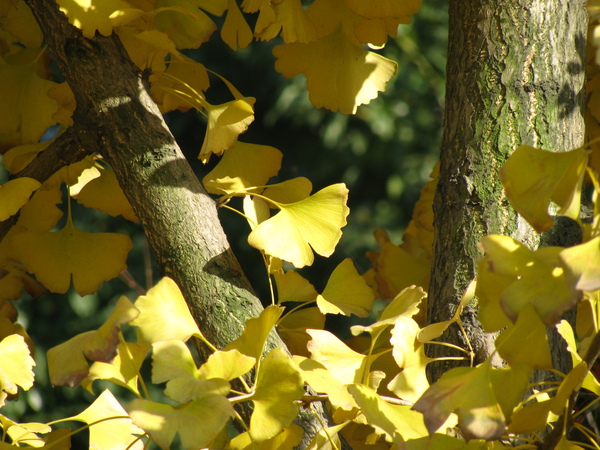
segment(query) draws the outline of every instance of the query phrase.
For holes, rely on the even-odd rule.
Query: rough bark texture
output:
[[[482,236],[493,233],[509,234],[534,248],[539,242],[536,237],[510,207],[504,195],[498,172],[507,158],[518,145],[526,144],[554,151],[567,151],[583,144],[584,63],[587,16],[583,0],[452,0],[449,4],[450,24],[446,100],[439,180],[434,202],[435,230],[432,273],[430,286],[429,315],[431,322],[446,320],[452,316],[464,290],[476,274],[476,262],[481,255],[476,246]],[[476,304],[470,304],[466,309],[462,318],[476,353],[476,363],[485,359],[493,349],[493,339],[482,332],[476,317]],[[456,327],[452,327],[444,338],[465,348],[465,344]],[[436,363],[429,374],[435,380],[448,368],[448,364]],[[432,345],[432,357],[448,351]]]
[[[97,34],[93,39],[85,39],[79,30],[70,25],[53,0],[26,0],[44,32],[48,48],[74,93],[77,103],[73,118],[75,124],[68,132],[68,141],[64,138],[50,149],[49,155],[60,151],[60,142],[75,142],[71,149],[84,149],[79,156],[94,152],[101,153],[114,170],[118,180],[141,223],[155,255],[162,274],[172,277],[180,287],[194,317],[203,333],[216,347],[221,348],[240,335],[247,318],[259,316],[262,308],[231,250],[218,219],[215,202],[209,197],[192,170],[163,120],[157,107],[150,97],[144,75],[131,61],[116,34],[106,37]],[[309,439],[319,425],[311,414],[305,414],[301,424],[308,432],[305,437]],[[272,333],[267,347],[285,347],[278,337]],[[35,177],[41,180],[52,174],[53,166],[47,167]],[[201,356],[207,357],[208,349],[200,348]]]

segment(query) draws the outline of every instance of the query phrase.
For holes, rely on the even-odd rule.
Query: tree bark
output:
[[[73,115],[74,126],[68,130],[70,142],[75,140],[80,148],[87,149],[80,154],[99,152],[112,167],[123,190],[141,223],[156,257],[161,274],[173,278],[180,287],[193,316],[204,336],[218,348],[222,348],[241,334],[247,318],[257,317],[263,309],[231,250],[218,218],[215,201],[210,198],[189,165],[150,96],[145,75],[130,59],[117,36],[113,34],[107,37],[98,34],[92,39],[86,39],[77,28],[72,26],[53,0],[26,0],[43,31],[48,48],[76,97],[77,107]],[[305,430],[305,438],[300,448],[304,448],[320,425],[312,415],[304,411],[300,424]],[[268,349],[286,346],[273,331],[267,344]],[[207,348],[199,347],[200,356],[204,359],[210,354]]]
[[[447,70],[447,85],[439,178],[434,203],[434,236],[433,263],[429,294],[429,319],[432,323],[447,320],[452,317],[466,287],[476,277],[476,262],[481,256],[476,244],[484,235],[495,233],[510,235],[535,249],[540,240],[508,204],[498,174],[506,159],[517,146],[525,144],[554,151],[567,151],[583,144],[584,69],[587,16],[583,0],[452,0],[449,4],[449,44]],[[493,352],[493,336],[484,334],[476,317],[476,301],[466,307],[461,317],[475,351],[475,363],[483,361]],[[451,327],[443,339],[466,348],[466,344],[457,327]],[[430,375],[434,381],[450,367],[450,362],[432,364]],[[431,347],[431,356],[448,355],[448,348]]]

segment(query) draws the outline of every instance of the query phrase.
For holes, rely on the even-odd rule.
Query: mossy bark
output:
[[[99,152],[112,167],[123,190],[141,223],[155,255],[161,274],[173,278],[180,287],[195,320],[205,337],[220,349],[240,335],[247,319],[258,316],[263,309],[231,250],[218,218],[215,201],[209,197],[189,165],[165,123],[158,108],[149,95],[146,74],[132,63],[116,34],[106,37],[98,34],[92,39],[85,38],[78,29],[72,26],[53,0],[26,0],[43,31],[48,48],[76,97],[77,107],[73,115],[74,125],[43,153],[61,155],[61,145],[68,144],[71,150],[80,149],[79,156]],[[301,411],[300,425],[305,429],[305,438],[299,448],[305,447],[320,426],[315,417],[307,411]],[[270,336],[267,348],[286,347],[274,332]],[[39,172],[30,172],[41,181],[54,173],[43,168]],[[207,348],[199,346],[200,357],[205,359],[209,353]]]
[[[517,146],[525,144],[554,151],[567,151],[583,144],[584,65],[587,16],[583,0],[452,0],[449,4],[449,44],[447,70],[447,86],[439,180],[434,202],[434,223],[435,231],[432,274],[429,292],[429,316],[432,323],[451,318],[465,289],[476,275],[476,262],[482,256],[476,244],[484,235],[495,233],[509,235],[535,248],[540,240],[511,208],[504,194],[498,173],[507,158]],[[476,317],[476,303],[465,308],[462,319],[476,354],[476,362],[481,362],[493,352],[493,338],[483,333]],[[444,339],[464,347],[465,343],[457,327],[451,327]],[[448,369],[450,363],[436,363],[429,374],[435,380]],[[448,355],[447,348],[431,347],[431,356]]]

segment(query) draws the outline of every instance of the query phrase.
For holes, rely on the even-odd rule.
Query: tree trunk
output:
[[[231,250],[218,218],[215,202],[207,194],[186,160],[150,96],[144,74],[132,63],[116,34],[106,37],[97,34],[93,39],[86,39],[77,28],[71,26],[54,1],[40,0],[26,0],[44,33],[48,48],[75,95],[77,107],[73,115],[74,125],[43,153],[60,152],[60,144],[76,142],[72,147],[87,149],[81,154],[100,152],[114,170],[118,180],[142,225],[156,257],[161,274],[173,278],[180,287],[194,318],[205,337],[218,348],[222,348],[241,334],[247,318],[258,316],[263,309]],[[313,415],[305,411],[300,424],[305,430],[305,442],[299,447],[305,447],[319,425]],[[267,348],[286,347],[275,333],[271,334]],[[204,359],[209,355],[208,348],[201,347],[199,351]],[[39,175],[38,179],[48,178],[52,173]]]
[[[554,151],[567,151],[583,144],[583,126],[585,38],[587,30],[587,13],[582,0],[453,0],[449,3],[449,40],[446,101],[438,185],[434,201],[434,241],[432,274],[429,292],[429,315],[431,323],[446,320],[452,317],[463,292],[476,275],[476,262],[481,256],[476,244],[484,235],[495,233],[510,235],[534,249],[540,240],[508,204],[498,174],[506,159],[517,146],[525,144]],[[475,302],[467,306],[461,318],[474,348],[476,363],[483,361],[493,352],[493,336],[485,336],[476,317],[476,306]],[[451,327],[443,339],[466,348],[466,344],[457,327]],[[435,363],[429,375],[435,380],[449,368],[449,363]],[[448,349],[432,346],[431,356],[448,355]]]

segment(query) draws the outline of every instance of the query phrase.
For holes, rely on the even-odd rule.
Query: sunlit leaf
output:
[[[201,336],[200,331],[190,312],[179,288],[173,280],[164,276],[157,284],[148,291],[146,295],[139,297],[134,304],[139,310],[139,316],[129,324],[138,327],[138,332],[141,342],[148,344],[172,339],[176,339],[186,342],[192,335]]]
[[[30,354],[30,350],[22,336],[18,334],[14,334],[4,338],[0,343],[0,406],[4,405],[8,394],[17,394],[19,385],[23,390],[28,390],[33,386],[34,378],[33,368],[36,364]]]
[[[333,450],[341,447],[340,438],[338,434],[349,422],[343,422],[343,423],[325,428],[319,430],[315,435],[313,439],[307,448],[309,450]]]
[[[354,314],[360,317],[367,317],[371,309],[374,298],[373,292],[368,286],[365,281],[358,273],[351,259],[346,258],[333,271],[322,294],[317,297],[317,304],[321,312],[325,314],[342,314],[348,316]]]
[[[485,253],[485,257],[488,263],[487,270],[496,274],[512,278],[513,282],[509,284],[499,278],[490,280],[500,283],[493,286],[487,287],[488,291],[497,290],[500,295],[500,305],[503,311],[510,320],[514,322],[520,312],[527,304],[531,303],[542,320],[546,325],[550,326],[559,321],[562,313],[574,305],[581,296],[567,281],[559,256],[563,249],[559,247],[547,247],[541,248],[534,252],[515,240],[507,236],[491,235],[483,237],[480,243],[480,247]]]
[[[289,79],[302,73],[306,75],[310,99],[314,106],[326,108],[333,111],[339,111],[345,114],[355,113],[359,105],[366,103],[377,97],[379,91],[383,91],[386,84],[396,72],[396,63],[375,53],[366,51],[350,42],[340,28],[327,36],[314,42],[284,44],[274,48],[273,53],[277,60],[275,69]]]
[[[377,259],[376,268],[378,275],[384,279],[394,295],[407,287],[414,285],[420,286],[426,289],[429,283],[430,264],[419,260],[400,247],[390,242],[388,242],[383,245],[380,253]]]
[[[429,433],[433,434],[446,420],[452,411],[458,415],[459,420],[458,424],[465,438],[493,440],[503,435],[506,429],[505,418],[497,399],[491,383],[491,366],[488,360],[476,367],[466,367],[454,368],[443,374],[441,378],[429,388],[421,398],[414,404],[413,409],[422,413]]]
[[[203,178],[203,183],[208,192],[221,195],[233,193],[257,186],[264,186],[269,179],[277,174],[281,166],[282,154],[278,149],[268,146],[239,142],[225,152],[216,167]]]
[[[341,408],[346,411],[350,411],[357,407],[356,403],[348,391],[346,386],[339,380],[322,364],[314,360],[299,356],[294,356],[293,359],[300,369],[304,379],[317,393],[327,393],[330,403],[336,408]]]
[[[216,25],[209,16],[198,8],[198,2],[190,0],[157,0],[155,6],[160,13],[155,16],[156,28],[160,31],[165,32],[174,43],[178,49],[187,48],[197,48],[203,43],[207,41],[211,35],[216,29]]]
[[[1,421],[3,428],[12,441],[13,445],[16,447],[21,445],[35,447],[43,447],[45,443],[43,438],[39,435],[45,435],[51,432],[52,428],[47,424],[31,422],[29,423],[15,423],[6,419]]]
[[[559,206],[558,213],[578,221],[580,210],[581,187],[589,152],[583,149],[579,149],[566,152],[552,152],[525,145],[516,148],[499,173],[507,195],[512,205],[538,232],[542,232],[552,227],[554,222],[548,213],[548,208],[551,200]]]
[[[242,433],[235,437],[231,440],[228,448],[232,450],[290,450],[297,447],[301,442],[303,434],[303,430],[298,425],[292,424],[290,426],[283,429],[279,434],[272,438],[259,443],[253,442],[249,432]]]
[[[304,394],[304,383],[298,369],[288,355],[280,348],[274,348],[262,361],[256,382],[255,393],[252,397],[254,405],[254,410],[250,420],[250,434],[254,442],[261,442],[274,437],[284,428],[290,425],[292,421],[298,414],[298,407],[294,401],[301,399]]]
[[[253,38],[253,33],[240,10],[235,0],[228,0],[228,12],[224,23],[221,29],[221,37],[226,44],[233,50],[235,51],[239,48],[244,49],[249,45]]]
[[[261,358],[266,340],[272,329],[283,313],[284,308],[274,305],[270,305],[262,311],[258,318],[251,318],[247,319],[245,327],[241,336],[227,345],[224,350],[229,350],[236,349],[241,353],[257,360]]]
[[[306,43],[316,40],[316,34],[313,23],[307,17],[303,6],[301,0],[281,0],[283,1],[271,3],[275,13],[275,19],[266,26],[260,26],[257,23],[256,34],[261,40],[267,41],[275,38],[281,33],[283,40],[287,43],[297,42]]]
[[[89,208],[94,208],[107,213],[112,216],[116,216],[121,215],[129,221],[137,222],[138,220],[131,206],[119,184],[113,170],[107,169],[100,171],[100,176],[92,180],[83,187],[76,197],[78,202]]]
[[[280,303],[291,302],[297,302],[302,303],[315,301],[318,294],[313,285],[296,271],[289,271],[284,273],[276,273],[274,276],[277,287],[278,298]]]
[[[53,385],[76,387],[88,374],[88,360],[94,361],[111,362],[116,355],[119,339],[120,325],[129,322],[139,315],[139,310],[123,295],[108,319],[98,330],[85,332],[80,334],[61,344],[50,349],[47,356],[50,379]]]
[[[239,135],[247,130],[248,126],[254,119],[254,113],[253,106],[256,100],[251,97],[244,97],[232,101],[217,105],[206,104],[208,119],[206,134],[203,144],[198,157],[204,163],[208,162],[211,154],[221,155],[226,150],[231,148],[237,141]]]
[[[297,177],[275,184],[269,185],[262,193],[263,196],[276,203],[294,203],[306,199],[310,194],[312,190],[312,183],[306,177]]]
[[[301,309],[285,315],[283,319],[278,325],[277,329],[280,336],[292,354],[299,355],[309,356],[307,348],[307,344],[311,337],[306,331],[308,329],[323,329],[325,325],[325,316],[315,307]]]
[[[25,232],[13,237],[13,246],[20,260],[26,267],[29,272],[35,274],[38,280],[52,292],[66,293],[71,285],[71,280],[77,293],[83,296],[96,292],[102,282],[114,278],[126,268],[126,258],[132,247],[131,239],[125,235],[114,233],[87,233],[76,228],[70,220],[61,231],[53,232]]]
[[[71,420],[84,422],[90,425],[90,448],[101,450],[110,450],[124,446],[133,449],[140,450],[144,448],[143,442],[137,439],[138,435],[144,434],[144,431],[134,424],[126,412],[118,401],[109,390],[104,390],[88,408],[79,414],[70,418]]]
[[[104,36],[108,36],[112,34],[113,26],[113,20],[117,19],[121,14],[130,13],[132,8],[128,3],[122,0],[57,0],[61,10],[69,18],[69,22],[82,30],[84,36],[89,39],[92,39],[97,31]]]
[[[140,368],[147,354],[148,350],[146,346],[135,343],[125,342],[120,342],[117,347],[116,355],[110,363],[99,361],[94,362],[90,367],[88,376],[80,383],[83,388],[93,394],[93,382],[97,380],[106,380],[126,388],[139,395],[138,384],[140,372]]]
[[[119,38],[131,59],[140,70],[147,70],[157,74],[164,72],[166,68],[165,58],[170,54],[178,55],[175,45],[169,38],[167,34],[154,29],[150,30],[140,31],[131,27],[119,27],[117,31]],[[152,82],[156,77],[152,77]]]
[[[576,289],[583,291],[594,291],[600,289],[600,236],[585,243],[564,249],[560,252],[559,257],[567,274],[570,283],[574,285]]]
[[[265,221],[252,231],[248,238],[250,245],[263,251],[267,254],[293,263],[295,267],[299,268],[312,264],[314,257],[311,247],[317,253],[323,256],[331,256],[342,234],[341,229],[346,224],[346,220],[349,210],[346,205],[348,191],[344,184],[336,184],[325,188],[305,199],[294,203],[276,205],[281,209],[276,215]]]
[[[36,179],[25,177],[10,180],[0,186],[0,221],[4,221],[18,212],[28,201],[33,192],[42,185]]]
[[[423,416],[418,412],[411,410],[411,406],[392,405],[382,400],[380,396],[373,390],[367,386],[359,384],[355,384],[348,387],[349,392],[353,395],[356,401],[361,408],[362,412],[366,417],[369,424],[385,433],[389,442],[393,442],[399,445],[405,441],[421,437],[427,433],[427,429],[423,421]]]
[[[162,450],[170,449],[174,437],[178,433],[184,448],[205,448],[214,437],[218,434],[229,419],[235,416],[235,411],[225,396],[210,395],[179,406],[174,406],[141,399],[132,400],[126,407],[133,422],[147,433]]]
[[[577,351],[576,339],[570,324],[565,320],[563,320],[555,326],[559,333],[567,343],[567,349],[572,358],[573,366],[576,366],[582,362],[582,358]],[[593,374],[588,372],[582,384],[582,387],[591,391],[600,396],[600,383]]]

